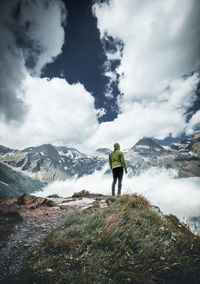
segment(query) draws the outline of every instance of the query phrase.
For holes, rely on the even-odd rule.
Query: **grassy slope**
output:
[[[160,218],[151,208],[148,202],[141,196],[131,195],[133,196],[124,196],[111,203],[108,208],[100,209],[88,209],[83,212],[77,211],[70,214],[62,225],[53,231],[36,247],[32,251],[26,264],[20,273],[15,283],[77,283],[140,283],[144,284],[153,283],[200,283],[200,238],[194,235],[183,226],[175,216],[169,216],[164,219]]]
[[[26,193],[32,193],[40,189],[43,185],[43,183],[37,180],[31,179],[31,178],[13,170],[7,166],[1,163],[0,164],[0,199],[3,198],[7,196],[11,196]]]

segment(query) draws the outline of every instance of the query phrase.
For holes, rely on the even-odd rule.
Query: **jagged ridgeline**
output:
[[[13,170],[12,175],[14,175],[14,171],[16,171],[18,176],[19,171],[32,179],[40,181],[47,184],[60,179],[62,181],[73,178],[80,178],[84,176],[89,175],[97,171],[104,169],[104,174],[111,174],[108,165],[108,156],[111,150],[105,148],[97,149],[94,153],[87,155],[74,148],[53,146],[49,144],[45,144],[37,147],[30,147],[20,151],[0,146],[0,162],[6,166],[7,166],[1,173],[0,184],[2,189],[6,186],[10,186],[9,180],[3,176],[4,174],[8,176],[12,172],[7,168],[9,167]],[[125,157],[128,167],[129,177],[138,175],[152,167],[158,167],[170,169],[177,169],[179,177],[187,177],[200,176],[200,134],[178,143],[173,143],[169,146],[165,147],[159,145],[149,138],[145,138],[139,141],[131,148],[125,151]],[[11,185],[14,190],[14,184],[18,185],[18,180]],[[19,188],[16,187],[17,192]],[[13,191],[6,191],[11,193]],[[30,179],[28,180],[32,183]]]
[[[78,284],[99,283],[103,284],[112,283],[118,284],[122,283],[153,284],[161,283],[166,284],[188,283],[195,284],[200,283],[200,237],[193,235],[174,215],[164,216],[160,216],[153,208],[145,198],[135,195],[129,195],[118,198],[116,197],[108,197],[106,202],[110,205],[106,208],[98,208],[98,201],[96,201],[93,207],[83,211],[75,211],[69,215],[61,226],[54,230],[46,237],[42,240],[40,244],[32,249],[27,261],[13,283],[21,284],[26,283],[63,283]]]

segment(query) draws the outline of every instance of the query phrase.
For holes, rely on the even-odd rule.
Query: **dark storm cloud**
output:
[[[64,31],[62,27],[64,27],[66,22],[66,11],[63,2],[59,1],[47,0],[40,1],[38,0],[32,1],[21,1],[18,10],[16,17],[17,26],[16,31],[16,43],[19,48],[22,48],[26,66],[31,73],[40,74],[42,67],[46,65],[47,63],[52,62],[55,57],[61,52],[61,48],[64,42]]]
[[[182,28],[182,34],[180,39],[180,43],[182,43],[184,49],[188,49],[188,50],[191,54],[191,55],[185,63],[187,67],[186,71],[188,72],[192,69],[191,66],[194,66],[194,71],[198,70],[199,72],[200,68],[200,16],[199,18],[200,12],[200,1],[196,0],[193,0],[191,5],[190,12],[187,17],[185,23]]]
[[[23,103],[22,98],[19,97],[18,93],[21,87],[21,82],[24,78],[25,72],[24,74],[23,57],[21,51],[16,47],[15,42],[15,37],[12,31],[12,27],[14,23],[11,13],[13,8],[13,3],[16,4],[16,1],[6,1],[6,3],[2,1],[0,4],[0,64],[1,68],[0,77],[0,119],[12,120],[14,119],[21,120],[26,111],[26,107]]]
[[[24,102],[25,91],[23,88],[23,82],[27,75],[29,74],[39,75],[42,69],[48,62],[52,62],[55,57],[60,53],[64,40],[64,35],[63,24],[65,24],[66,12],[63,3],[59,1],[45,0],[37,0],[33,1],[29,0],[23,0],[19,1],[15,0],[10,0],[8,1],[1,1],[0,6],[0,64],[1,68],[0,77],[0,119],[8,121],[16,120],[17,121],[22,121],[27,111],[27,108]]]

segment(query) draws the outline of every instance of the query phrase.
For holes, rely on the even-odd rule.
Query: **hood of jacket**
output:
[[[120,150],[120,146],[119,143],[115,143],[114,146],[114,150]]]

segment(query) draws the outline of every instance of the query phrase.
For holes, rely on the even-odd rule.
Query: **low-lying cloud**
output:
[[[160,169],[156,168],[151,168],[149,171],[143,172],[140,176],[130,177],[124,174],[122,194],[138,193],[146,197],[153,205],[158,206],[164,214],[174,214],[181,218],[183,217],[187,218],[195,216],[200,216],[200,177],[188,178],[184,178],[180,179],[176,178],[177,172],[173,170]],[[105,168],[104,170],[95,172],[94,174],[86,176],[76,180],[66,180],[65,182],[57,181],[44,188],[44,191],[36,193],[40,196],[47,196],[53,194],[57,194],[64,197],[72,196],[73,192],[78,192],[84,189],[94,193],[111,194],[112,175],[103,175]]]

